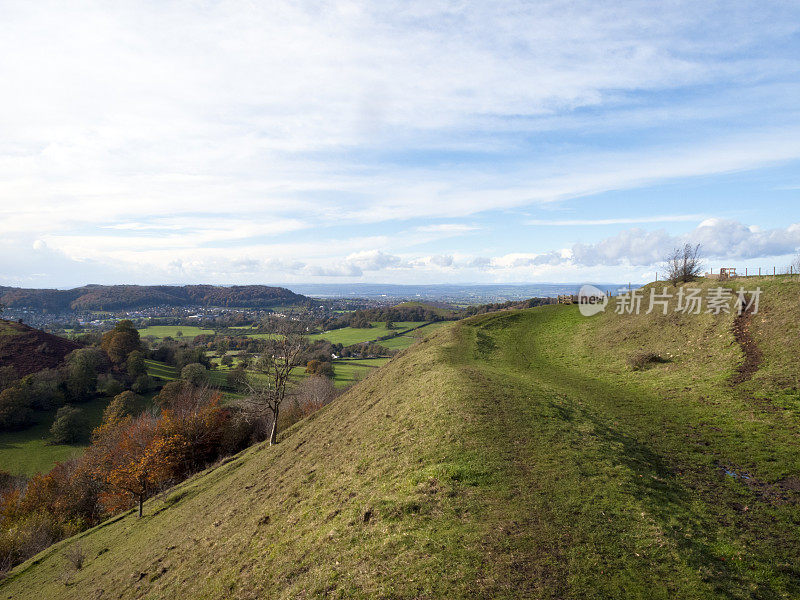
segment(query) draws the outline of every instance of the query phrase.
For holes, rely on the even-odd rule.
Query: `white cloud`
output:
[[[651,266],[659,264],[671,250],[686,243],[701,245],[703,256],[712,259],[748,259],[780,257],[796,253],[800,248],[800,224],[794,224],[784,228],[767,229],[749,227],[735,220],[712,218],[704,221],[695,229],[685,234],[673,236],[662,230],[648,231],[638,228],[627,230],[593,244],[578,243],[572,246],[570,254],[561,261],[584,266],[627,264],[637,266]]]
[[[36,250],[55,253],[76,284],[91,277],[220,278],[282,276],[353,276],[390,269],[491,270],[552,267],[561,260],[558,252],[498,259],[487,247],[473,250],[481,256],[460,259],[453,248],[436,247],[411,255],[414,246],[489,230],[473,216],[674,179],[754,168],[800,157],[800,126],[793,106],[800,60],[773,50],[799,30],[793,7],[626,1],[612,6],[594,2],[326,2],[314,4],[280,1],[266,4],[229,0],[211,3],[8,1],[0,5],[0,80],[10,92],[0,96],[0,228],[11,256]],[[576,251],[582,261],[613,261],[628,249],[635,261],[648,261],[659,234],[643,232]],[[700,220],[700,215],[667,215],[634,219],[535,221],[537,225],[610,225]],[[429,218],[451,221],[420,226],[413,222],[400,234],[342,232],[339,227]],[[44,271],[35,252],[8,266],[14,278]],[[743,233],[720,226],[708,235],[740,247]],[[764,253],[787,243],[778,234],[757,239]],[[312,242],[286,241],[287,234],[316,231]],[[568,133],[562,142],[548,144],[541,132]],[[679,93],[686,88],[712,90],[702,98]],[[583,140],[611,135],[612,145]]]
[[[525,222],[530,225],[553,226],[596,226],[626,224],[647,223],[675,222],[698,221],[706,218],[702,215],[694,214],[688,214],[686,215],[667,215],[644,217],[628,217],[585,219],[567,219],[559,220],[531,219]]]

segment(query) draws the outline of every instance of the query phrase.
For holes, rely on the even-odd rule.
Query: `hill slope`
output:
[[[775,285],[762,299],[763,312],[747,326],[764,357],[757,373],[740,385],[730,381],[744,357],[733,335],[733,316],[580,316],[575,307],[556,306],[486,315],[450,325],[398,357],[327,408],[289,430],[276,448],[258,446],[148,502],[142,521],[128,514],[62,543],[17,568],[0,587],[0,598],[292,598],[296,597],[431,598],[788,598],[800,595],[800,452],[797,422],[800,405],[793,357],[797,357],[797,284]],[[625,359],[645,349],[668,361],[632,372]],[[79,544],[87,556],[83,569],[70,573],[64,554]]]
[[[75,342],[55,336],[19,323],[0,319],[0,367],[9,365],[14,367],[19,377],[47,368],[55,368],[63,361],[65,356],[81,346]]]
[[[68,290],[42,289],[31,289],[0,287],[0,303],[12,308],[26,307],[54,311],[83,310],[120,310],[162,305],[175,306],[193,305],[261,308],[305,302],[307,298],[284,288],[257,285],[235,286],[189,285],[185,286],[89,285]]]

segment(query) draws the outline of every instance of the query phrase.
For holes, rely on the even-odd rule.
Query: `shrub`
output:
[[[646,351],[642,351],[636,353],[628,358],[627,361],[630,368],[635,371],[643,370],[651,364],[666,362],[661,356],[655,353]]]
[[[65,557],[69,565],[76,571],[82,569],[86,556],[86,554],[81,544],[77,543],[70,546],[65,552]]]
[[[665,259],[665,265],[667,272],[667,278],[673,286],[679,283],[694,281],[702,272],[701,248],[699,244],[695,246],[687,243],[681,248],[677,248]]]

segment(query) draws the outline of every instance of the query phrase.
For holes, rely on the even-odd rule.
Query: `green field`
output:
[[[308,336],[311,341],[318,339],[325,339],[333,343],[340,343],[346,346],[359,343],[377,340],[377,338],[399,332],[409,328],[416,327],[423,324],[423,322],[395,322],[396,330],[387,330],[385,322],[373,322],[371,328],[358,328],[346,327]],[[385,345],[383,341],[379,341],[380,345]]]
[[[177,379],[179,375],[175,367],[172,366],[165,363],[149,359],[146,359],[145,362],[147,370],[149,376],[164,381],[169,381]]]
[[[370,359],[337,360],[333,362],[334,370],[335,371],[334,382],[337,387],[343,387],[358,382],[379,367],[387,363],[390,359],[384,358]]]
[[[111,399],[107,397],[100,397],[87,402],[74,405],[84,411],[88,423],[83,440],[76,444],[53,444],[49,430],[54,419],[56,411],[35,412],[35,425],[21,431],[0,433],[0,469],[16,475],[30,476],[40,472],[49,471],[57,462],[76,457],[88,446],[92,429],[101,424],[103,411]],[[141,407],[143,409],[150,396],[146,396]]]
[[[141,337],[152,336],[161,339],[167,337],[171,337],[175,339],[179,339],[178,332],[182,332],[182,337],[187,338],[192,338],[198,335],[207,334],[212,335],[216,332],[211,329],[206,329],[194,326],[171,326],[159,325],[157,326],[151,326],[138,330]]]
[[[0,586],[0,597],[85,599],[103,594],[119,598],[338,598],[757,599],[800,598],[800,399],[796,361],[800,350],[797,311],[800,284],[765,284],[761,310],[748,327],[764,358],[750,380],[732,382],[744,355],[732,333],[733,315],[616,315],[611,311],[587,320],[571,305],[486,314],[440,328],[320,411],[284,432],[278,446],[259,445],[147,502],[143,520],[130,513],[63,542],[17,568]],[[65,578],[65,552],[79,543],[87,558],[82,569]],[[628,359],[643,351],[660,358],[643,370],[632,370]]]

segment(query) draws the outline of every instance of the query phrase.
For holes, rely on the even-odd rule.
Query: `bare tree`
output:
[[[669,255],[665,261],[665,265],[667,270],[667,279],[674,285],[683,282],[687,282],[695,280],[702,272],[701,248],[700,243],[694,246],[686,242],[682,248],[677,248]]]
[[[300,364],[299,360],[306,344],[300,325],[291,319],[273,320],[269,330],[275,335],[266,341],[263,353],[256,363],[256,369],[263,377],[248,378],[246,385],[248,396],[243,402],[244,406],[253,412],[268,413],[271,418],[270,445],[277,443],[278,423],[281,406],[286,397],[287,387],[292,369]]]
[[[797,254],[787,269],[787,272],[793,274],[800,274],[800,254]]]

